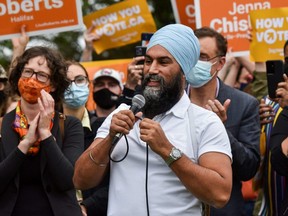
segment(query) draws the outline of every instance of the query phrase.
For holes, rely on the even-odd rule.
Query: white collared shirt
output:
[[[193,161],[197,163],[199,157],[204,153],[212,151],[222,152],[232,158],[231,150],[229,140],[224,126],[216,114],[200,107],[196,105],[192,104],[195,120],[195,124],[194,132],[191,132],[189,118],[187,110],[190,105],[190,100],[185,92],[180,100],[168,111],[164,114],[156,116],[153,120],[159,122],[169,141]],[[127,137],[129,146],[129,151],[127,157],[119,163],[111,162],[108,213],[109,216],[130,216],[146,216],[146,194],[145,190],[146,172],[146,143],[139,139],[140,129],[137,121]],[[149,210],[151,216],[181,215],[182,216],[201,215],[201,203],[193,194],[189,192],[160,156],[148,148],[148,188]],[[129,106],[124,104],[108,116],[97,132],[97,138],[107,136],[109,132],[109,127],[113,113],[117,112],[122,109],[129,109]],[[125,140],[123,136],[113,150],[112,157],[115,160],[119,160],[125,155],[127,148]],[[197,143],[200,143],[197,154],[194,152],[192,144],[192,136],[196,136]]]

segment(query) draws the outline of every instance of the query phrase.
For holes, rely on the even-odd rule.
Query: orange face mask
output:
[[[18,82],[18,87],[20,94],[23,99],[29,103],[33,104],[37,103],[37,99],[40,97],[41,97],[40,91],[43,89],[49,93],[51,91],[51,87],[50,86],[40,82],[33,78],[23,78],[21,77]]]

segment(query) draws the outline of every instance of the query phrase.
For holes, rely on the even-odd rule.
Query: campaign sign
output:
[[[98,54],[108,49],[113,48],[119,47],[133,43],[141,40],[141,33],[146,32],[150,32],[152,33],[156,31],[156,26],[154,20],[147,4],[146,0],[125,0],[127,1],[120,2],[88,15],[83,18],[83,20],[87,28],[91,27],[93,23],[95,27],[93,31],[100,36],[100,39],[94,42],[93,45],[95,50]]]
[[[32,36],[44,34],[75,30],[83,27],[81,4],[80,0],[12,0],[0,0],[0,21],[1,25],[0,32],[0,40],[11,39],[12,37],[16,37],[20,36],[21,28],[22,25],[26,25],[26,29],[27,35]]]
[[[180,23],[190,27],[193,29],[197,28],[196,27],[195,12],[194,0],[171,0],[172,7],[174,16],[177,23]]]
[[[199,28],[203,26],[208,26],[214,29],[222,34],[228,41],[228,46],[232,48],[234,56],[238,56],[249,55],[249,41],[247,38],[247,32],[250,27],[250,20],[249,13],[254,10],[265,10],[273,8],[287,7],[287,1],[283,0],[216,0],[194,0],[196,16],[196,27]]]
[[[268,60],[283,60],[284,58],[283,48],[285,43],[288,39],[288,7],[284,8],[275,8],[264,10],[255,10],[250,12],[251,25],[253,30],[252,33],[252,42],[250,46],[250,53],[253,58],[256,61],[260,62],[264,62]]]

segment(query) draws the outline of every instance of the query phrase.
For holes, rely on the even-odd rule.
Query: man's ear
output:
[[[226,62],[226,58],[224,56],[220,58],[219,63],[221,64],[218,64],[217,71],[220,71],[222,69]]]
[[[185,89],[187,84],[186,77],[183,73],[182,79],[182,83],[184,87]]]
[[[182,80],[186,81],[186,77],[183,71],[182,73]]]

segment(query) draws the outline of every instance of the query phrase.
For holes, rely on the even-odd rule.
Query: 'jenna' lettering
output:
[[[243,14],[247,13],[247,14],[252,10],[267,9],[271,8],[270,2],[266,2],[268,1],[264,2],[259,2],[243,4],[238,4],[234,2],[232,8],[233,9],[228,11],[229,15]]]

